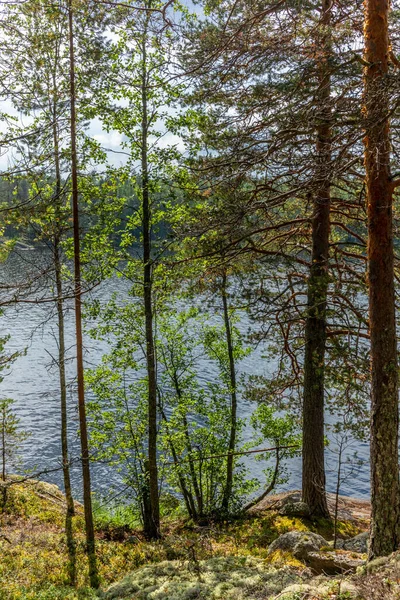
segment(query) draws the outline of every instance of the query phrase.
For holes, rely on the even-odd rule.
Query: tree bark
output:
[[[312,514],[316,516],[330,517],[326,499],[325,484],[324,445],[324,370],[327,328],[326,315],[328,284],[329,237],[330,233],[330,177],[331,147],[330,70],[329,66],[330,46],[331,0],[323,0],[317,47],[318,57],[319,94],[317,104],[319,112],[318,119],[316,152],[318,160],[312,224],[312,261],[308,283],[307,316],[305,338],[303,418],[302,489],[303,501],[307,503]]]
[[[65,528],[67,545],[69,557],[69,569],[68,567],[70,585],[76,585],[76,546],[74,541],[72,519],[75,513],[70,475],[68,443],[67,404],[67,393],[65,369],[65,338],[63,296],[59,242],[58,234],[54,240],[54,249],[55,271],[57,295],[58,333],[58,349],[59,351],[58,364],[60,387],[61,429],[61,442],[64,486],[67,506],[65,521]]]
[[[80,249],[79,207],[78,198],[78,176],[76,138],[76,101],[75,78],[74,37],[72,0],[70,0],[68,7],[69,39],[70,74],[70,109],[71,165],[72,197],[74,254],[74,285],[75,307],[76,338],[77,377],[79,415],[83,485],[83,492],[86,538],[86,549],[88,557],[90,586],[94,588],[99,588],[99,582],[96,555],[92,503],[88,435],[85,400],[83,354],[82,319],[81,305],[82,301]]]
[[[148,389],[148,460],[146,465],[148,484],[149,489],[144,507],[146,514],[144,526],[146,536],[150,539],[156,539],[160,537],[159,495],[158,484],[157,445],[157,389],[155,349],[153,327],[153,300],[152,277],[151,240],[151,210],[149,192],[148,157],[148,131],[147,96],[148,92],[147,85],[147,60],[146,31],[143,36],[142,49],[142,136],[141,161],[142,195],[143,229],[143,265],[144,291],[143,295],[145,318],[146,354]]]
[[[168,421],[165,411],[161,408],[160,411],[163,419],[166,425],[167,430],[168,440],[177,474],[179,485],[185,504],[189,517],[196,521],[198,517],[194,500],[193,496],[187,487],[186,482],[178,457],[175,447],[171,439],[169,430]]]
[[[247,511],[251,508],[256,505],[260,502],[272,492],[276,485],[280,468],[280,462],[281,458],[280,453],[280,448],[278,445],[275,450],[275,466],[273,476],[270,483],[266,489],[260,495],[249,502],[243,507],[243,511]]]
[[[229,362],[229,368],[231,403],[230,419],[231,419],[227,462],[226,483],[222,503],[222,510],[227,513],[229,510],[229,503],[232,495],[233,481],[233,476],[234,454],[236,446],[237,424],[237,389],[235,362],[231,327],[227,297],[227,276],[225,270],[222,277],[222,285],[221,290],[226,338]]]
[[[367,64],[364,75],[365,95],[364,113],[366,126],[365,151],[368,227],[368,267],[371,356],[371,497],[372,507],[370,557],[387,555],[397,549],[400,541],[399,521],[400,517],[399,500],[400,496],[398,454],[398,378],[396,326],[395,320],[393,226],[392,208],[393,194],[390,172],[389,97],[386,83],[388,70],[390,46],[388,32],[389,0],[365,0],[365,60]]]
[[[204,516],[204,507],[202,489],[198,482],[195,467],[192,456],[193,454],[193,449],[190,436],[189,425],[186,414],[182,414],[182,421],[184,429],[184,435],[186,443],[186,448],[187,452],[190,476],[194,493],[197,503],[197,507],[194,512],[196,513],[196,520]],[[182,398],[182,394],[177,374],[175,370],[172,376],[176,393],[180,402]]]
[[[65,518],[65,530],[69,561],[68,569],[69,581],[72,586],[76,586],[76,546],[73,534],[73,518],[75,511],[70,475],[68,441],[67,391],[65,367],[65,337],[63,291],[61,252],[60,246],[62,233],[62,192],[59,150],[59,141],[57,121],[57,100],[53,98],[53,136],[55,171],[55,229],[53,250],[57,297],[58,335],[58,365],[60,388],[61,436],[61,442],[64,486],[67,506]],[[53,72],[53,89],[56,90],[56,79]]]
[[[4,483],[6,480],[6,408],[4,407],[2,411],[2,428],[1,432],[2,438],[2,479]],[[5,485],[4,488],[5,490]]]

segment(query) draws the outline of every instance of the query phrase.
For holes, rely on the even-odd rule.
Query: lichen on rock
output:
[[[265,560],[248,557],[218,557],[192,564],[179,561],[167,561],[139,569],[126,576],[122,581],[112,585],[105,593],[105,600],[121,600],[131,598],[133,593],[135,598],[142,600],[190,600],[194,598],[214,600],[240,600],[253,597],[260,597],[267,598],[280,593],[287,586],[296,583],[300,583],[310,574],[306,571],[288,567],[276,569],[267,564]]]

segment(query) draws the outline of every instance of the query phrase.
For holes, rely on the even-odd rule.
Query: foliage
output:
[[[159,368],[158,393],[161,418],[160,429],[160,443],[162,472],[167,483],[179,493],[190,495],[189,514],[193,518],[216,515],[220,507],[225,477],[230,415],[230,383],[226,377],[227,357],[221,326],[209,324],[205,315],[199,316],[196,310],[176,312],[172,308],[162,312],[158,319],[156,345]],[[87,373],[87,381],[97,398],[90,403],[90,414],[93,444],[97,449],[97,458],[108,461],[119,469],[127,489],[126,495],[140,507],[140,489],[143,484],[146,438],[146,383],[140,360],[140,316],[135,306],[128,305],[119,308],[117,321],[110,310],[104,312],[104,321],[92,334],[97,336],[112,333],[114,350],[103,358],[103,366]],[[232,510],[240,508],[242,499],[253,488],[253,482],[246,480],[246,474],[240,462],[234,461],[237,467],[232,505]],[[205,364],[217,374],[215,382],[202,382],[201,369]],[[238,358],[242,353],[238,331],[235,335],[235,351]],[[239,421],[239,434],[243,424]]]
[[[285,461],[299,455],[301,451],[301,435],[298,431],[298,425],[295,414],[286,413],[281,416],[277,415],[275,409],[265,403],[261,402],[253,413],[250,420],[257,437],[252,444],[259,444],[272,443],[276,449],[274,453],[276,458],[274,467],[269,467],[264,470],[267,481],[267,487],[272,481],[275,487],[288,482],[289,475]],[[265,460],[272,455],[260,453],[257,458],[259,460]]]
[[[20,420],[16,415],[12,407],[14,401],[10,399],[0,399],[0,454],[2,479],[5,480],[10,468],[17,468],[19,455],[23,442],[29,437],[29,433],[20,430]]]
[[[265,561],[269,544],[279,535],[291,530],[312,530],[320,533],[329,539],[332,535],[332,524],[280,516],[273,511],[209,525],[205,530],[191,525],[180,518],[168,518],[163,524],[165,535],[161,541],[154,543],[146,542],[139,531],[133,528],[132,511],[125,506],[101,507],[95,502],[95,511],[99,565],[103,589],[121,579],[130,571],[146,565],[154,565],[167,560],[174,560],[178,566],[189,565],[190,573],[195,574],[197,562],[224,557],[227,565],[253,564],[253,560],[269,569]],[[1,527],[0,546],[2,557],[0,568],[0,600],[59,600],[63,599],[80,600],[94,597],[88,589],[87,563],[84,554],[84,522],[82,506],[76,503],[76,515],[74,519],[74,533],[77,540],[77,556],[78,586],[76,591],[62,585],[67,579],[68,554],[63,530],[64,522],[64,496],[56,486],[34,480],[22,481],[14,476],[8,492],[8,503],[1,517]],[[340,535],[352,536],[365,529],[366,525],[339,521]],[[125,526],[124,533],[117,540],[110,536],[111,531]],[[288,556],[279,562],[271,562],[272,567],[282,567]]]

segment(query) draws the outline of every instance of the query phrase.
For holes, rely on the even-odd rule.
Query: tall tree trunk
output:
[[[70,108],[71,164],[72,197],[73,219],[74,258],[74,284],[75,306],[76,337],[77,373],[78,399],[81,447],[81,453],[83,484],[83,492],[86,538],[86,549],[88,557],[90,585],[94,588],[99,588],[99,580],[97,566],[91,492],[91,487],[89,453],[84,384],[82,321],[81,303],[82,299],[80,253],[80,238],[78,192],[77,157],[76,138],[76,102],[75,79],[74,38],[72,0],[68,6],[70,69]]]
[[[323,0],[317,45],[318,61],[319,91],[317,100],[318,112],[317,142],[316,147],[318,167],[314,197],[314,211],[312,223],[312,251],[310,273],[308,284],[307,315],[305,337],[303,419],[303,450],[302,493],[303,501],[307,503],[312,514],[329,518],[329,511],[327,506],[325,486],[324,443],[324,370],[326,339],[326,313],[328,282],[329,241],[330,227],[330,176],[331,148],[330,69],[329,65],[330,47],[331,0]]]
[[[368,266],[372,380],[371,385],[371,492],[372,509],[370,558],[389,554],[398,548],[400,540],[399,521],[400,517],[399,500],[400,496],[398,454],[398,401],[397,348],[395,314],[392,215],[393,186],[390,175],[389,100],[386,80],[388,71],[389,53],[388,22],[389,0],[365,0],[365,61],[369,64],[365,69],[365,99],[364,114],[366,121],[365,154],[368,224]]]
[[[73,517],[75,513],[70,476],[68,444],[67,409],[67,391],[65,369],[65,335],[64,320],[63,297],[63,289],[61,272],[60,249],[59,247],[60,241],[57,233],[54,240],[54,254],[57,295],[58,335],[58,348],[59,352],[58,363],[60,387],[61,423],[61,443],[62,453],[63,475],[66,500],[67,507],[65,519],[65,528],[69,562],[68,570],[70,585],[76,585],[76,547],[73,534]]]
[[[156,539],[160,537],[159,495],[158,484],[157,445],[157,389],[155,349],[153,327],[153,301],[152,278],[151,241],[151,210],[149,192],[148,157],[148,149],[147,78],[147,63],[146,31],[143,36],[142,51],[142,137],[141,162],[142,194],[143,228],[143,261],[144,297],[147,373],[148,385],[148,447],[147,474],[149,491],[143,508],[147,513],[144,526],[146,536],[150,539]]]
[[[65,367],[65,334],[62,272],[60,243],[62,232],[62,191],[59,152],[59,141],[57,123],[57,105],[55,97],[53,103],[53,136],[56,184],[55,191],[55,215],[54,256],[54,262],[57,296],[58,336],[58,365],[60,388],[61,432],[61,441],[64,487],[67,507],[65,519],[65,530],[69,561],[68,569],[69,581],[73,587],[76,583],[76,547],[73,534],[73,517],[75,513],[70,475],[68,442],[67,391]],[[56,84],[55,77],[53,77],[53,87],[56,91]]]
[[[237,427],[237,391],[236,374],[234,354],[233,344],[227,297],[227,275],[225,269],[222,278],[222,285],[221,290],[227,348],[228,352],[231,402],[230,421],[231,419],[227,462],[226,483],[222,503],[222,510],[228,513],[230,499],[231,499],[233,483],[233,473],[234,455],[236,443]]]
[[[2,411],[2,428],[1,432],[2,440],[2,479],[4,483],[6,480],[6,408],[4,407]],[[5,485],[4,488],[5,490]]]

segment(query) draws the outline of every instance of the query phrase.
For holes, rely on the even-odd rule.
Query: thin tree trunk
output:
[[[62,221],[61,178],[59,154],[59,145],[57,125],[57,114],[56,101],[53,100],[53,135],[56,183],[55,194],[55,223],[56,231],[54,237],[54,261],[57,296],[58,334],[58,348],[59,352],[58,365],[60,388],[61,432],[61,442],[64,486],[67,506],[65,521],[66,540],[69,558],[68,570],[69,574],[69,581],[72,586],[76,586],[76,547],[73,535],[73,517],[75,513],[70,476],[68,443],[67,390],[65,368],[65,337],[63,291],[61,256],[60,246]],[[56,90],[56,81],[53,77],[53,85]]]
[[[196,520],[200,517],[204,516],[204,512],[203,499],[201,491],[201,487],[198,482],[195,469],[194,462],[192,456],[193,449],[189,431],[189,426],[186,414],[184,412],[182,419],[184,430],[184,434],[186,442],[186,449],[188,454],[187,459],[189,466],[189,470],[194,493],[197,503],[197,508],[195,508],[193,503],[193,512]],[[172,372],[171,376],[179,402],[181,402],[182,394],[176,370],[172,363],[173,374]],[[171,355],[171,362],[173,363],[173,359]],[[191,494],[192,502],[193,498]]]
[[[157,453],[157,388],[155,351],[153,327],[153,302],[152,279],[151,244],[151,210],[149,192],[148,157],[148,145],[147,82],[147,62],[146,33],[144,33],[142,47],[142,138],[141,161],[142,193],[143,227],[143,262],[146,347],[147,375],[148,383],[148,439],[147,484],[149,488],[145,505],[147,515],[144,526],[146,536],[150,539],[156,539],[160,537],[160,526],[159,503]]]
[[[177,471],[178,480],[180,489],[183,496],[187,511],[191,519],[197,520],[197,514],[195,505],[193,497],[191,493],[188,489],[186,483],[178,457],[175,447],[171,439],[170,440],[170,435],[167,416],[162,408],[160,410],[162,418],[166,425],[168,440],[175,467]]]
[[[243,512],[248,510],[260,502],[272,492],[276,485],[280,467],[280,459],[281,459],[279,446],[277,446],[275,450],[275,466],[273,476],[269,485],[262,494],[255,498],[249,502],[243,507]]]
[[[233,479],[234,454],[236,446],[237,424],[237,409],[236,374],[234,354],[230,319],[229,314],[227,298],[227,277],[225,269],[222,278],[222,285],[221,289],[226,339],[229,361],[230,391],[231,396],[230,427],[230,434],[228,450],[226,482],[222,504],[222,510],[227,513],[229,509],[229,503],[232,495]]]
[[[73,222],[74,256],[74,284],[75,306],[76,336],[77,371],[78,398],[83,484],[83,495],[86,533],[86,549],[88,557],[90,586],[94,588],[99,588],[99,582],[96,555],[92,504],[88,437],[85,398],[83,356],[82,319],[81,304],[82,300],[80,250],[80,241],[77,164],[76,131],[76,100],[73,15],[72,4],[70,0],[68,13],[69,29],[70,75],[70,104],[71,150],[71,170],[72,192]]]
[[[60,256],[59,239],[57,234],[54,240],[54,253],[57,296],[58,332],[59,360],[58,358],[60,389],[61,419],[61,441],[62,453],[63,475],[66,500],[67,507],[65,519],[65,525],[66,539],[69,558],[69,564],[68,568],[70,585],[74,586],[76,583],[76,547],[73,534],[73,517],[75,513],[70,476],[68,444],[67,409],[67,392],[65,370],[65,336],[63,304],[63,292]]]
[[[336,484],[335,502],[334,517],[334,531],[333,544],[333,548],[336,549],[337,543],[337,533],[338,513],[339,497],[341,482],[342,457],[343,453],[343,443],[344,445],[343,439],[341,439],[339,447],[338,464],[338,468]]]
[[[5,483],[6,479],[6,410],[7,409],[3,408],[2,413],[2,479]]]
[[[372,508],[370,558],[389,554],[398,548],[400,540],[399,523],[400,516],[399,501],[400,496],[398,454],[398,400],[397,347],[395,315],[392,214],[393,188],[390,175],[389,104],[386,80],[390,47],[388,31],[389,0],[365,0],[365,61],[370,65],[365,68],[365,100],[364,113],[366,121],[365,154],[368,224],[368,259],[369,305],[372,379],[371,384],[371,498]]]
[[[319,96],[318,100],[319,116],[316,147],[318,164],[312,226],[312,261],[308,283],[308,310],[306,322],[304,372],[303,427],[303,450],[302,493],[303,501],[307,503],[312,515],[330,517],[327,505],[325,487],[324,442],[324,370],[326,340],[326,313],[328,282],[329,241],[330,229],[330,179],[331,145],[330,75],[329,60],[330,51],[329,32],[331,21],[331,0],[322,0],[322,12],[319,30],[320,36],[317,46],[320,50],[317,59],[319,63]]]
[[[185,414],[183,418],[184,433],[186,441],[186,445],[188,456],[189,469],[191,477],[193,488],[197,502],[197,517],[204,517],[204,508],[203,497],[201,487],[197,479],[194,463],[192,458],[192,454],[193,450],[190,438],[188,422]]]
[[[7,499],[7,486],[5,485],[6,477],[6,408],[4,407],[2,411],[2,429],[1,433],[2,439],[2,479],[4,483],[2,487],[2,492],[1,511],[4,512],[6,507]]]

